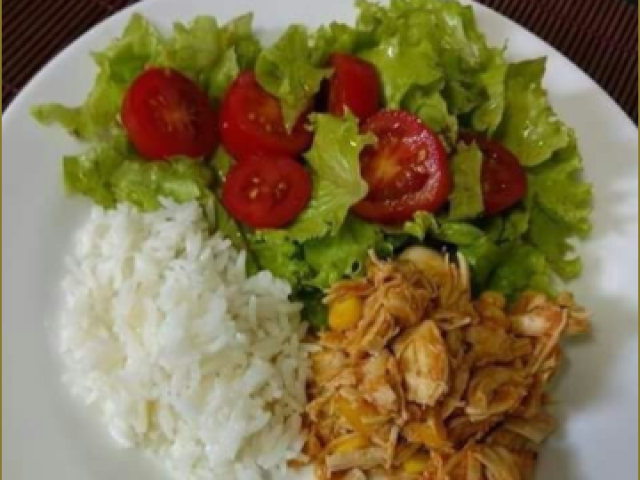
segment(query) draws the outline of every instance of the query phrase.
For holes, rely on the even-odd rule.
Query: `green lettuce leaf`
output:
[[[218,99],[222,97],[229,86],[240,72],[253,69],[262,48],[260,43],[254,33],[252,25],[253,21],[253,14],[245,14],[230,21],[222,27],[220,36],[222,46],[219,50],[218,55],[213,65],[204,70],[207,90],[210,96]]]
[[[166,46],[154,60],[157,64],[175,69],[197,81],[204,83],[199,77],[205,69],[212,68],[217,60],[223,47],[220,29],[215,18],[207,16],[198,16],[189,25],[177,22],[173,26],[173,34]]]
[[[239,69],[242,71],[254,68],[257,59],[262,49],[260,42],[256,36],[253,27],[253,13],[247,13],[231,20],[222,27],[222,42],[225,48],[233,47]]]
[[[177,157],[169,161],[151,163],[144,160],[124,162],[115,172],[109,181],[115,198],[119,202],[125,201],[133,204],[144,210],[155,210],[160,207],[159,199],[163,197],[170,198],[180,203],[192,200],[203,200],[209,198],[211,194],[208,185],[211,178],[208,171],[201,163],[185,157]]]
[[[484,231],[478,227],[469,223],[448,220],[446,221],[441,221],[435,234],[435,235],[439,240],[459,246],[467,246],[475,243],[485,236]]]
[[[483,159],[483,154],[479,148],[474,144],[468,146],[463,144],[459,144],[456,153],[451,160],[451,166],[453,178],[453,189],[449,197],[450,204],[449,217],[452,220],[460,220],[471,219],[481,214],[484,210],[481,176]]]
[[[305,260],[315,273],[306,283],[312,286],[324,289],[342,278],[362,274],[369,250],[374,249],[382,237],[380,229],[373,225],[350,215],[336,234],[310,240],[304,243],[303,247]]]
[[[131,18],[122,35],[111,42],[105,50],[93,53],[92,56],[101,71],[106,71],[112,81],[121,86],[126,86],[147,64],[151,60],[157,58],[166,47],[166,41],[157,29],[141,15],[136,13]]]
[[[368,0],[356,0],[356,5],[359,11],[356,24],[356,29],[368,35],[375,42],[379,42],[380,38],[393,36],[398,33],[396,22],[390,21],[391,18],[390,9],[376,2]]]
[[[160,53],[154,63],[176,69],[194,79],[214,98],[220,98],[241,70],[253,68],[261,47],[252,30],[253,14],[245,14],[220,27],[214,17],[206,16],[198,16],[189,24],[175,23],[172,37],[168,40],[165,48]]]
[[[363,267],[370,249],[376,249],[383,238],[379,227],[349,215],[336,234],[328,234],[320,238],[310,239],[302,243],[291,239],[284,230],[259,231],[249,235],[249,247],[255,256],[260,267],[270,270],[273,274],[290,282],[295,291],[301,289],[324,289],[340,279],[357,275],[363,272]]]
[[[523,204],[513,207],[507,212],[497,216],[492,217],[489,221],[484,223],[484,229],[492,240],[498,243],[509,243],[521,238],[526,234],[529,228],[530,220],[530,215],[529,202],[525,201]]]
[[[403,99],[402,104],[402,108],[418,116],[428,127],[437,132],[442,132],[445,136],[450,145],[454,145],[458,135],[458,125],[457,118],[449,112],[447,104],[440,92],[436,89],[432,89],[412,88]]]
[[[391,257],[396,253],[411,245],[427,242],[438,232],[439,226],[438,222],[435,216],[429,212],[423,211],[419,211],[414,214],[412,219],[404,222],[401,226],[378,226],[384,237],[377,242],[375,250],[378,258],[387,258]]]
[[[415,213],[412,219],[404,223],[402,227],[402,233],[407,234],[419,240],[423,240],[426,236],[438,231],[439,226],[435,217],[431,212],[421,211]]]
[[[365,32],[371,37],[380,40],[400,35],[409,43],[419,43],[426,37],[436,48],[452,69],[461,66],[474,66],[482,62],[486,43],[484,37],[477,27],[472,8],[453,1],[429,0],[391,0],[388,7],[372,1],[360,0],[356,3],[360,11],[356,26],[361,32]]]
[[[449,1],[441,2],[435,1],[439,6],[439,15],[435,16],[436,20],[432,31],[432,42],[439,46],[439,57],[445,73],[444,77],[446,81],[443,94],[448,104],[450,112],[459,115],[478,109],[484,112],[491,111],[493,115],[487,121],[497,125],[502,114],[501,102],[503,95],[500,89],[500,73],[505,63],[502,51],[488,47],[485,37],[479,30],[471,7]]]
[[[591,227],[589,218],[591,210],[592,188],[580,178],[582,161],[572,133],[569,146],[559,150],[545,163],[529,170],[529,191],[527,199],[521,204],[498,216],[482,222],[479,226],[470,228],[458,223],[441,225],[436,235],[442,240],[455,244],[467,257],[473,271],[474,286],[495,288],[512,295],[526,288],[539,289],[549,292],[553,290],[554,274],[564,280],[576,278],[581,272],[582,265],[572,243],[573,238],[587,235]]]
[[[409,63],[400,62],[397,78],[393,75],[393,65],[386,76],[397,85],[403,87],[413,78],[418,79],[417,85],[424,85],[425,79],[423,71],[427,66],[440,72],[444,88],[443,92],[449,111],[455,114],[461,114],[487,103],[480,115],[484,117],[488,110],[494,112],[490,119],[482,121],[490,124],[497,123],[500,112],[499,104],[493,108],[488,103],[500,102],[499,80],[502,55],[488,47],[484,37],[477,27],[472,8],[452,1],[428,0],[392,0],[388,8],[372,2],[359,1],[360,14],[357,24],[358,29],[377,41],[378,51],[374,57],[381,68],[385,45],[390,51],[387,56],[393,58],[406,56]],[[402,95],[402,91],[389,96],[393,100]]]
[[[216,178],[217,186],[221,187],[225,180],[229,170],[233,164],[234,160],[229,153],[225,150],[223,146],[219,146],[216,151],[211,161],[211,166],[216,174]]]
[[[229,86],[241,71],[238,62],[237,55],[234,49],[227,49],[217,62],[215,67],[209,71],[206,88],[210,96],[219,99],[223,96]]]
[[[87,118],[91,115],[82,107],[71,107],[56,103],[45,103],[32,106],[31,111],[32,116],[39,122],[44,125],[61,125],[70,135],[79,139],[84,140],[97,137],[103,132],[104,126],[100,120],[92,121]],[[104,92],[99,93],[95,96],[103,96],[118,95],[104,81],[100,81],[100,90],[104,90]],[[112,102],[105,100],[105,103],[100,102],[95,106],[89,106],[89,102],[86,103],[88,109],[96,111],[104,105],[108,109],[107,102]],[[96,118],[104,117],[98,112],[96,112]],[[119,98],[112,103],[119,103]],[[111,123],[111,119],[106,122],[107,125]]]
[[[364,38],[360,32],[347,24],[337,22],[333,22],[328,25],[323,25],[312,35],[310,40],[311,46],[311,63],[318,66],[321,66],[326,64],[330,55],[337,52],[344,53],[353,53],[363,46]]]
[[[291,25],[275,44],[261,52],[256,63],[256,76],[258,81],[265,90],[280,99],[283,117],[287,128],[291,130],[302,113],[308,108],[313,97],[319,91],[322,80],[329,75],[330,70],[318,67],[312,63],[312,56],[308,31],[305,27],[298,25]]]
[[[576,254],[572,241],[574,237],[587,236],[591,226],[589,219],[592,196],[591,187],[580,178],[581,159],[573,138],[570,145],[556,152],[551,159],[538,167],[529,170],[529,195],[524,203],[499,216],[482,222],[477,226],[448,220],[442,221],[434,235],[441,240],[456,245],[467,258],[473,273],[473,284],[477,290],[489,288],[497,289],[511,296],[527,288],[550,292],[554,289],[554,274],[564,280],[575,278],[581,273],[581,260]]]
[[[486,289],[487,283],[498,266],[502,262],[505,255],[506,247],[496,244],[487,236],[482,236],[477,242],[459,247],[460,252],[464,255],[472,271],[472,277],[471,282],[475,292],[481,292]]]
[[[60,124],[72,135],[82,140],[93,140],[105,137],[116,125],[124,93],[131,82],[143,69],[165,46],[165,41],[159,33],[145,18],[138,14],[134,14],[120,37],[114,40],[104,51],[93,54],[93,58],[98,67],[98,72],[94,85],[83,104],[77,107],[69,107],[55,103],[38,105],[32,108],[33,117],[45,125]]]
[[[261,47],[252,30],[252,15],[240,16],[220,28],[214,18],[206,16],[198,16],[188,25],[175,23],[172,37],[164,38],[155,27],[139,14],[134,14],[120,37],[115,39],[105,50],[91,54],[99,70],[93,87],[82,105],[75,107],[70,107],[55,103],[33,106],[32,113],[34,118],[44,124],[60,124],[78,139],[92,141],[108,138],[118,126],[117,119],[126,90],[134,79],[148,65],[164,66],[176,69],[195,80],[215,98],[219,98],[241,69],[253,68]]]
[[[546,212],[550,217],[572,229],[577,234],[583,236],[588,234],[592,228],[589,218],[592,207],[593,187],[581,178],[582,166],[582,159],[574,136],[571,132],[569,146],[556,152],[550,161],[539,167],[529,171],[529,187],[534,203]]]
[[[235,221],[228,212],[220,200],[214,196],[212,204],[213,208],[213,214],[209,219],[211,226],[213,230],[222,233],[226,238],[230,240],[235,248],[246,250],[251,254],[250,245],[243,229],[238,222]]]
[[[286,232],[290,238],[300,241],[321,237],[327,234],[336,234],[342,225],[351,206],[366,195],[368,188],[360,173],[359,155],[362,149],[375,141],[373,135],[360,135],[357,119],[351,115],[340,118],[325,114],[316,114],[311,118],[315,128],[315,135],[311,149],[305,154],[313,181],[312,197],[308,206]]]
[[[208,185],[211,179],[209,170],[200,162],[187,158],[179,157],[163,162],[149,162],[138,158],[123,136],[118,136],[109,143],[103,143],[83,154],[64,157],[64,175],[65,187],[69,193],[78,193],[89,197],[98,204],[107,207],[112,207],[118,202],[128,202],[144,210],[154,210],[160,207],[159,198],[166,197],[181,202],[197,199],[203,200],[211,197]]]
[[[550,268],[543,254],[531,245],[517,243],[511,246],[503,255],[488,284],[488,288],[502,292],[510,299],[514,299],[517,294],[525,290],[530,289],[550,294],[554,292]]]
[[[534,59],[508,65],[506,87],[506,101],[505,112],[501,123],[496,133],[496,137],[519,158],[520,162],[526,166],[534,166],[549,160],[554,152],[567,146],[570,141],[570,131],[558,118],[552,109],[548,101],[546,92],[542,85],[546,62],[544,58]]]
[[[111,180],[120,167],[128,160],[132,153],[124,136],[118,136],[109,144],[104,144],[96,147],[83,154],[74,156],[64,156],[63,161],[63,175],[66,192],[70,194],[81,194],[89,197],[96,203],[104,207],[114,207],[117,200],[113,191]]]
[[[335,282],[344,278],[362,274],[370,249],[378,250],[383,243],[383,235],[378,227],[350,215],[335,234],[302,242],[292,241],[284,230],[275,230],[256,232],[250,235],[250,250],[256,261],[258,268],[270,270],[275,276],[287,280],[293,287],[294,299],[304,303],[304,317],[315,329],[326,327],[327,312],[321,302],[324,290]]]
[[[551,269],[543,253],[533,246],[520,239],[509,242],[497,243],[481,229],[469,224],[454,222],[443,224],[436,236],[441,240],[456,246],[459,252],[463,254],[469,265],[472,273],[471,278],[473,290],[477,294],[488,289],[500,291],[511,298],[524,290],[531,289],[552,293],[554,281]]]
[[[505,107],[505,91],[506,75],[508,66],[504,58],[504,49],[490,49],[489,59],[485,68],[476,74],[476,78],[479,84],[483,85],[486,92],[486,99],[481,102],[473,112],[472,117],[472,125],[474,130],[487,133],[490,135],[496,130],[503,116]]]
[[[529,182],[531,213],[531,222],[528,234],[531,243],[542,252],[553,269],[563,280],[577,277],[581,271],[581,260],[575,256],[574,249],[570,242],[571,237],[584,237],[591,231],[590,215],[592,206],[592,186],[583,181],[580,175],[582,170],[582,160],[576,144],[575,138],[572,133],[568,146],[556,152],[549,161],[530,171]]]
[[[304,259],[303,252],[301,245],[293,241],[287,236],[285,231],[270,230],[272,231],[257,232],[250,237],[250,247],[257,260],[259,267],[270,271],[277,277],[287,280],[292,286],[294,291],[301,287],[303,281],[311,275],[311,269]]]
[[[376,47],[361,53],[360,56],[375,65],[381,78],[386,105],[390,108],[400,107],[405,96],[413,87],[431,87],[438,83],[442,76],[433,47],[428,41],[423,41],[415,45],[403,45],[398,37],[393,37],[382,42]]]
[[[314,330],[322,330],[327,328],[328,324],[328,308],[322,301],[325,293],[320,289],[303,287],[294,294],[293,301],[303,302],[303,309],[301,315],[303,320],[308,322]]]
[[[223,233],[226,238],[230,239],[236,248],[243,249],[248,251],[248,264],[251,264],[250,272],[257,271],[257,260],[253,254],[247,232],[245,228],[231,216],[222,203],[221,198],[222,186],[228,172],[234,161],[228,152],[220,145],[216,151],[208,166],[211,173],[212,179],[211,185],[213,192],[213,218],[211,222],[214,229]]]
[[[361,51],[361,55],[375,64],[380,71],[388,104],[393,107],[400,105],[417,114],[436,130],[453,126],[450,115],[472,114],[470,120],[476,130],[493,132],[501,120],[504,108],[506,66],[503,49],[489,48],[483,35],[477,27],[472,8],[452,1],[430,0],[392,0],[388,8],[372,2],[364,1],[357,2],[360,10],[357,26],[362,38],[367,38],[372,47]],[[420,95],[406,98],[412,88],[421,90],[426,99],[419,102]],[[444,102],[439,102],[438,91]]]
[[[573,246],[568,240],[576,234],[571,229],[564,224],[556,221],[539,208],[533,208],[531,212],[530,228],[528,238],[532,245],[536,247],[543,255],[556,274],[566,281],[576,277],[581,273],[582,267],[581,259],[575,255]]]
[[[487,283],[495,269],[503,258],[505,247],[496,243],[480,228],[470,223],[441,219],[437,229],[433,233],[434,237],[445,243],[455,245],[460,253],[464,255],[472,271],[472,283],[474,290],[479,292],[485,289]]]

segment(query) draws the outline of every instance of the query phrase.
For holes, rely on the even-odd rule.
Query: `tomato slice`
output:
[[[498,142],[488,139],[480,134],[469,132],[462,132],[459,139],[467,144],[476,143],[484,155],[482,169],[482,186],[484,207],[486,215],[495,215],[516,204],[525,197],[527,190],[527,177],[524,169],[515,155]]]
[[[142,72],[133,82],[125,95],[121,111],[121,119],[131,141],[141,155],[150,159],[164,159],[177,155],[196,157],[207,155],[214,151],[218,141],[216,113],[207,96],[194,82],[176,70],[165,68],[149,68]]]
[[[222,199],[225,206],[234,218],[247,225],[254,228],[277,228],[282,227],[294,220],[307,204],[311,196],[312,184],[310,176],[302,166],[292,158],[284,156],[270,157],[251,157],[234,164],[228,173],[223,189]]]
[[[374,114],[380,109],[381,88],[377,71],[371,63],[354,56],[346,54],[336,53],[331,56],[330,64],[334,71],[329,81],[328,94],[328,111],[337,116],[343,116],[347,109],[362,121]]]
[[[308,148],[312,140],[312,133],[305,128],[306,114],[302,115],[291,132],[287,132],[282,116],[280,102],[261,87],[257,81],[254,72],[246,72],[240,74],[229,88],[223,100],[221,108],[220,126],[222,142],[229,153],[238,158],[263,153],[267,154],[295,156]]]
[[[418,211],[435,212],[444,205],[452,187],[452,182],[448,166],[446,151],[439,137],[422,123],[420,119],[408,112],[396,110],[386,110],[378,113],[368,119],[363,126],[363,131],[373,133],[378,139],[376,145],[365,148],[360,156],[361,172],[369,187],[368,195],[353,207],[354,213],[368,220],[386,224],[394,224],[411,219],[414,213]]]

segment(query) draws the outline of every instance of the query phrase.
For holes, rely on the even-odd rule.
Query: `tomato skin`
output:
[[[280,228],[293,221],[309,202],[312,189],[311,177],[301,164],[288,156],[276,156],[268,158],[254,156],[235,163],[228,173],[223,187],[222,198],[223,204],[234,218],[253,228]]]
[[[366,121],[361,130],[375,134],[378,140],[377,145],[366,147],[360,155],[361,174],[370,187],[367,196],[353,207],[355,213],[365,219],[384,224],[395,224],[410,220],[417,211],[437,212],[446,202],[452,187],[452,181],[448,166],[446,150],[438,136],[422,123],[420,119],[408,112],[397,110],[386,110],[377,113]]]
[[[462,132],[459,139],[467,144],[476,143],[479,149],[483,152],[482,181],[483,201],[486,215],[490,216],[495,215],[516,204],[526,196],[527,188],[527,176],[517,157],[500,143],[489,139],[479,134],[471,132]]]
[[[306,129],[306,114],[302,114],[291,133],[286,131],[279,101],[260,86],[253,72],[244,72],[237,77],[227,91],[222,102],[220,117],[221,140],[227,151],[236,158],[248,157],[254,154],[285,155],[295,156],[306,150],[310,146],[312,139],[312,133]]]
[[[377,112],[380,108],[381,89],[379,77],[376,68],[369,62],[351,55],[339,53],[335,53],[330,58],[330,64],[334,71],[329,81],[328,88],[328,111],[337,116],[343,116],[346,110],[350,111],[362,122]]]
[[[199,157],[212,153],[218,145],[217,115],[206,94],[190,79],[173,69],[155,67],[146,69],[134,80],[125,95],[121,110],[121,119],[131,141],[141,155],[149,159],[160,160],[179,155]]]

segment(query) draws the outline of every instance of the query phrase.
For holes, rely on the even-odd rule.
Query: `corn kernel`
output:
[[[430,461],[429,455],[423,453],[415,454],[403,463],[403,470],[407,473],[414,474],[418,474],[422,473],[429,467]]]
[[[356,432],[367,437],[371,436],[375,430],[375,426],[365,420],[368,418],[375,417],[380,415],[377,409],[367,402],[359,401],[353,403],[341,395],[335,399],[333,404],[339,416]]]
[[[355,435],[339,443],[335,448],[334,453],[347,453],[362,449],[368,446],[369,443],[365,437],[361,435]]]
[[[330,305],[328,317],[331,329],[338,331],[344,331],[356,325],[362,314],[363,301],[358,297],[349,297],[338,300]]]

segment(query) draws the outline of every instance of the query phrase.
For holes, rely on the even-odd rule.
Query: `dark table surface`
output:
[[[558,49],[590,75],[619,103],[633,121],[638,122],[638,23],[637,1],[613,0],[479,0],[479,1],[519,23]],[[2,104],[4,109],[18,92],[45,63],[74,40],[102,20],[138,0],[3,0],[2,22],[2,72]]]

